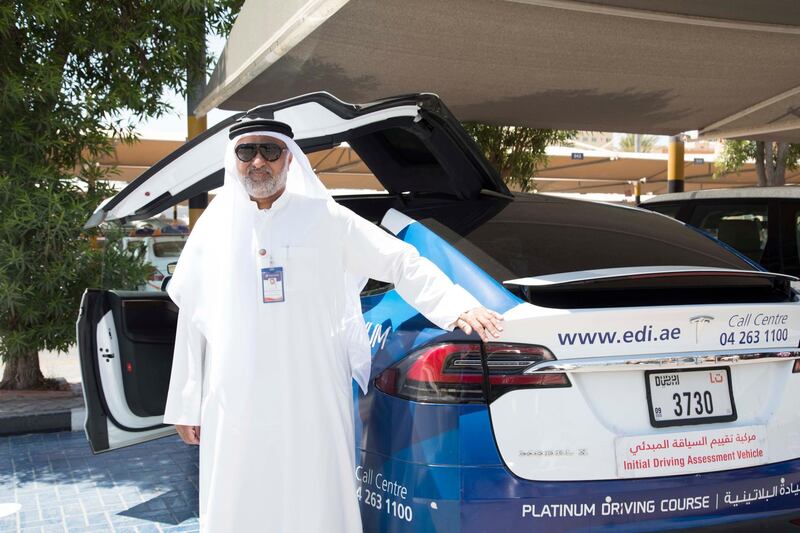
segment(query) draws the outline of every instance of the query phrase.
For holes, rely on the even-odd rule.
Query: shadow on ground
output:
[[[198,479],[198,448],[184,445],[175,435],[165,438],[94,456],[82,432],[63,432],[58,433],[0,437],[0,503],[19,503],[21,507],[19,514],[0,519],[0,533],[29,530],[54,531],[119,532],[197,531]]]

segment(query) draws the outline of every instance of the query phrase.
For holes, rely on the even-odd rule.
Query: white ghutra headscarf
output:
[[[307,157],[291,136],[291,130],[286,124],[264,119],[249,120],[247,115],[232,127],[224,158],[224,185],[195,226],[185,246],[167,291],[182,313],[190,313],[191,321],[215,349],[233,353],[256,353],[264,348],[256,321],[259,287],[253,283],[259,266],[252,248],[252,236],[256,225],[257,205],[248,195],[237,171],[235,148],[238,139],[243,136],[264,135],[283,141],[292,155],[284,193],[333,202],[332,197],[314,172]],[[347,274],[345,281],[345,311],[341,319],[339,335],[344,335],[352,376],[365,393],[369,377],[371,354],[360,302],[360,292],[367,280]]]

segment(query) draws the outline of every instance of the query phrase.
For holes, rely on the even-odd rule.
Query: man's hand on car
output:
[[[175,425],[178,435],[180,436],[184,443],[192,445],[200,445],[200,426]]]
[[[455,324],[467,334],[471,334],[473,330],[479,335],[484,342],[488,342],[491,334],[494,338],[498,338],[503,329],[500,323],[503,319],[502,315],[483,307],[477,307],[461,314]]]

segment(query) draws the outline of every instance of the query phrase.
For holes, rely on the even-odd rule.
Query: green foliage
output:
[[[64,349],[74,341],[74,328],[81,292],[88,286],[133,287],[145,276],[142,264],[108,244],[104,263],[103,250],[91,247],[96,232],[84,233],[81,227],[101,199],[114,193],[102,180],[108,173],[95,164],[101,155],[112,153],[115,141],[134,142],[134,126],[139,119],[160,116],[170,109],[161,96],[168,89],[185,94],[188,66],[194,65],[189,75],[203,75],[210,65],[197,64],[196,58],[203,55],[206,33],[227,34],[243,0],[200,1],[152,0],[13,0],[0,3],[0,214],[0,355],[4,360],[44,349]],[[120,237],[112,232],[106,240],[110,244]]]
[[[762,141],[740,140],[724,140],[722,152],[716,162],[714,176],[716,178],[728,173],[738,173],[748,161],[755,161],[759,185],[764,186],[768,185],[783,184],[784,180],[784,174],[786,170],[793,171],[800,167],[800,144],[792,144],[788,145],[777,143],[767,146],[768,143]],[[786,155],[782,158],[779,156],[782,152]],[[766,152],[765,148],[769,148],[769,156]]]
[[[655,148],[658,140],[656,136],[648,135],[639,135],[639,152],[652,152]],[[636,139],[634,134],[626,134],[619,140],[619,150],[626,152],[634,152],[636,148]]]
[[[140,253],[136,253],[136,248],[124,248],[122,239],[127,233],[116,223],[102,229],[104,238],[100,244],[102,259],[99,263],[101,269],[99,273],[95,272],[94,277],[100,280],[99,286],[104,289],[137,290],[153,270],[153,266],[144,262],[145,256],[143,252],[144,245],[142,242]]]
[[[149,273],[149,266],[120,248],[121,230],[103,230],[100,241],[105,244],[98,249],[93,243],[100,232],[82,232],[81,228],[87,217],[103,197],[113,194],[112,190],[101,184],[88,191],[82,190],[74,179],[53,180],[22,187],[14,178],[0,173],[0,205],[11,207],[0,218],[0,342],[1,354],[12,357],[43,349],[64,351],[74,342],[74,326],[79,298],[87,286],[107,288],[135,289]]]
[[[0,348],[4,356],[21,355],[35,349],[61,349],[72,342],[70,329],[62,325],[64,318],[75,316],[75,304],[83,289],[81,272],[85,272],[93,260],[88,240],[80,237],[79,229],[85,218],[81,212],[90,209],[88,195],[81,194],[76,185],[68,180],[51,180],[47,183],[22,184],[8,174],[0,174],[0,203],[3,207],[3,215],[0,220]]]
[[[525,192],[533,190],[535,185],[534,174],[537,168],[547,164],[548,159],[545,152],[547,146],[553,144],[562,144],[575,137],[577,131],[565,131],[506,126],[497,126],[479,123],[465,123],[464,127],[482,149],[486,158],[497,170],[504,182],[512,188]]]
[[[744,140],[724,140],[722,150],[716,162],[714,176],[715,178],[727,173],[734,173],[740,171],[749,160],[754,160],[756,156],[756,142]]]
[[[794,171],[800,168],[800,144],[790,144],[785,160],[786,170],[790,171]]]

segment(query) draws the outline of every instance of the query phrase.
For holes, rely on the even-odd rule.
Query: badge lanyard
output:
[[[284,279],[284,271],[283,266],[275,265],[274,260],[273,253],[268,252],[266,248],[260,248],[258,251],[259,256],[261,285],[262,289],[262,302],[266,304],[271,303],[285,302]]]

